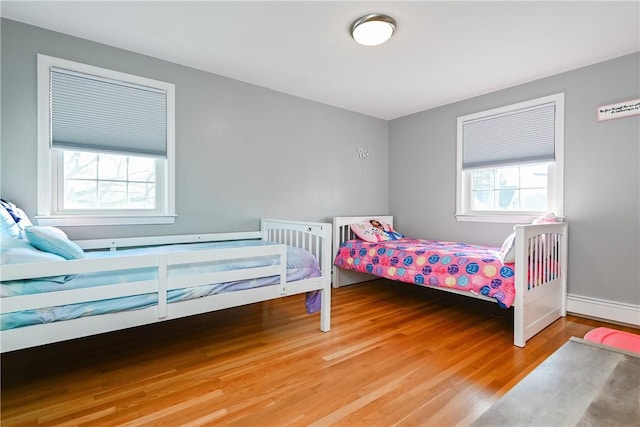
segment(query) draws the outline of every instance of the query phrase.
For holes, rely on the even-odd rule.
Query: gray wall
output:
[[[394,120],[389,123],[389,206],[400,231],[413,236],[500,245],[511,229],[512,225],[480,223],[457,222],[454,216],[456,180],[456,117],[559,92],[565,92],[565,216],[569,224],[569,294],[631,304],[640,305],[640,151],[640,115],[601,122],[596,121],[596,110],[598,106],[640,98],[640,53],[619,58]]]
[[[459,222],[455,221],[455,180],[456,116],[565,91],[565,215],[570,224],[569,292],[576,295],[640,305],[640,179],[639,172],[640,116],[596,122],[597,106],[640,97],[640,54],[635,54],[387,122],[145,56],[4,19],[1,23],[1,109],[0,184],[2,197],[16,201],[32,216],[36,213],[36,52],[175,83],[176,87],[176,192],[178,217],[174,225],[93,228],[71,227],[64,230],[73,238],[89,238],[245,230],[257,229],[259,217],[328,221],[333,216],[388,212],[396,217],[397,227],[407,235],[497,245],[509,234],[512,225]],[[369,160],[358,159],[357,146],[370,148]]]
[[[263,217],[321,221],[330,221],[332,216],[370,212],[385,213],[388,208],[387,197],[388,149],[386,121],[320,104],[179,65],[5,19],[1,23],[1,88],[2,92],[1,195],[24,207],[29,216],[36,214],[36,167],[37,139],[36,116],[36,54],[40,53],[169,82],[176,84],[176,208],[178,217],[174,225],[93,227],[69,227],[64,230],[73,238],[93,238],[141,235],[253,230],[259,227],[258,219]],[[371,154],[367,161],[359,160],[357,146],[368,146]],[[369,188],[367,197],[358,195],[363,188]]]

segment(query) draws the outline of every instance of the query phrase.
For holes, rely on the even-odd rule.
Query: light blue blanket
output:
[[[157,294],[139,295],[85,303],[7,313],[0,316],[0,329],[4,330],[36,324],[65,320],[94,315],[145,308],[157,304]],[[110,284],[152,280],[156,278],[156,270],[151,268],[142,269],[80,274],[63,283],[41,279],[4,282],[0,283],[0,296],[3,297],[100,286]],[[111,251],[87,252],[85,258],[119,257],[137,255],[164,254],[179,251],[199,251],[220,248],[234,248],[272,245],[273,243],[255,240],[171,245]],[[168,291],[167,296],[169,303],[193,299],[215,294],[271,285],[279,282],[279,275],[243,281],[221,283]],[[277,265],[280,259],[276,256],[269,256],[208,263],[186,264],[169,268],[169,276],[174,277],[196,273],[216,272],[273,265]],[[293,247],[287,247],[287,281],[292,281],[321,276],[317,260],[307,251]],[[307,312],[317,311],[307,303]]]

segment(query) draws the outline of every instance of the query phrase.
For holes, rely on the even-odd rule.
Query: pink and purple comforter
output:
[[[500,306],[507,308],[512,305],[515,297],[514,274],[513,264],[503,264],[497,256],[499,248],[451,242],[404,238],[399,240],[371,243],[360,240],[348,240],[341,245],[334,262],[337,267],[371,274],[392,280],[428,286],[447,287],[495,298]]]

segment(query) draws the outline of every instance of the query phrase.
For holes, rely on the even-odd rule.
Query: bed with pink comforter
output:
[[[361,240],[349,240],[341,244],[334,261],[336,266],[385,278],[419,285],[451,288],[493,298],[503,307],[508,308],[514,303],[515,293],[514,264],[503,264],[498,256],[499,248],[460,243],[406,238],[372,243]]]

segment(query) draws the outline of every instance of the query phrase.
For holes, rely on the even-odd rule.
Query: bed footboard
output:
[[[514,306],[514,345],[524,347],[527,340],[559,318],[566,316],[567,276],[567,251],[568,227],[567,223],[553,223],[555,224],[516,225],[515,272],[516,279],[515,284],[516,290]]]
[[[262,239],[269,241],[305,249],[313,254],[319,262],[322,276],[314,279],[306,279],[306,281],[317,282],[313,290],[321,291],[321,331],[330,331],[332,251],[332,228],[331,224],[325,223],[306,222],[266,219],[263,219],[261,223]]]

